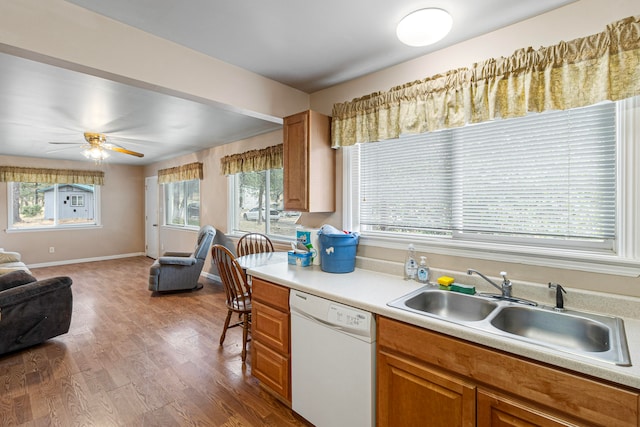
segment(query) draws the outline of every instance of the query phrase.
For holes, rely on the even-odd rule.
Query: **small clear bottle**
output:
[[[427,264],[426,256],[421,256],[419,265],[417,269],[417,280],[422,283],[429,283],[429,272],[430,274],[429,268]]]
[[[415,248],[413,244],[409,244],[404,266],[405,268],[405,280],[415,280],[416,278],[418,267],[417,260],[416,262]]]

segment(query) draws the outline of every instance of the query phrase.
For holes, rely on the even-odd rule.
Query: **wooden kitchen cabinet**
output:
[[[309,110],[284,118],[283,126],[284,151],[283,156],[284,206],[285,210],[308,212],[335,212],[335,150],[331,149],[330,138],[330,117],[313,111]]]
[[[378,377],[378,399],[377,414],[378,426],[413,426],[452,427],[461,426],[470,427],[474,426],[476,417],[475,386],[467,381],[457,378],[404,357],[381,351],[377,355]]]
[[[377,376],[378,422],[381,427],[393,421],[389,416],[395,405],[400,405],[408,410],[417,412],[416,419],[439,420],[443,412],[452,414],[461,422],[469,422],[467,406],[474,405],[477,412],[471,424],[453,424],[449,425],[506,426],[640,426],[640,391],[606,382],[517,356],[383,317],[378,317]],[[436,404],[426,403],[429,398],[436,399]],[[427,391],[423,388],[430,388],[435,391]]]
[[[252,281],[252,323],[251,327],[252,341],[251,361],[252,373],[265,386],[286,402],[291,403],[290,370],[290,323],[289,300],[289,289],[254,277]]]

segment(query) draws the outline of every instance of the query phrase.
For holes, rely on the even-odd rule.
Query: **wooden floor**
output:
[[[201,291],[158,295],[147,290],[148,271],[153,260],[145,257],[33,269],[32,273],[39,279],[64,275],[73,278],[74,307],[70,331],[41,345],[0,357],[0,425],[57,426],[306,426],[288,408],[264,391],[250,374],[250,356],[245,367],[241,361],[241,330],[236,328],[229,330],[223,348],[218,343],[225,314],[224,292],[220,284],[201,278],[204,287]]]

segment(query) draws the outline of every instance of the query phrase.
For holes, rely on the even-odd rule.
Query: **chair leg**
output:
[[[243,318],[243,340],[242,359],[243,363],[244,363],[246,359],[247,347],[248,333],[249,325],[249,315],[248,313],[244,313]]]
[[[230,320],[232,315],[232,311],[230,310],[229,309],[225,320],[225,321],[221,337],[220,338],[220,345],[222,346],[225,339],[227,330],[229,327]]]

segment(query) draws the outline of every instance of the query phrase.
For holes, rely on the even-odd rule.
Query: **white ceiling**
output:
[[[277,0],[248,2],[239,0],[190,0],[186,2],[171,0],[67,0],[75,4],[124,23],[309,93],[409,60],[570,3],[575,0],[341,0],[305,1]],[[51,145],[47,142],[83,142],[82,133],[86,131],[103,132],[113,142],[132,150],[144,153],[143,159],[114,152],[107,162],[122,164],[146,164],[279,129],[280,123],[247,116],[224,106],[204,104],[0,53],[0,154],[74,160],[85,160],[76,145]],[[395,26],[402,17],[414,10],[432,6],[444,8],[453,15],[454,25],[451,33],[442,41],[430,47],[413,48],[402,45],[395,37]]]

